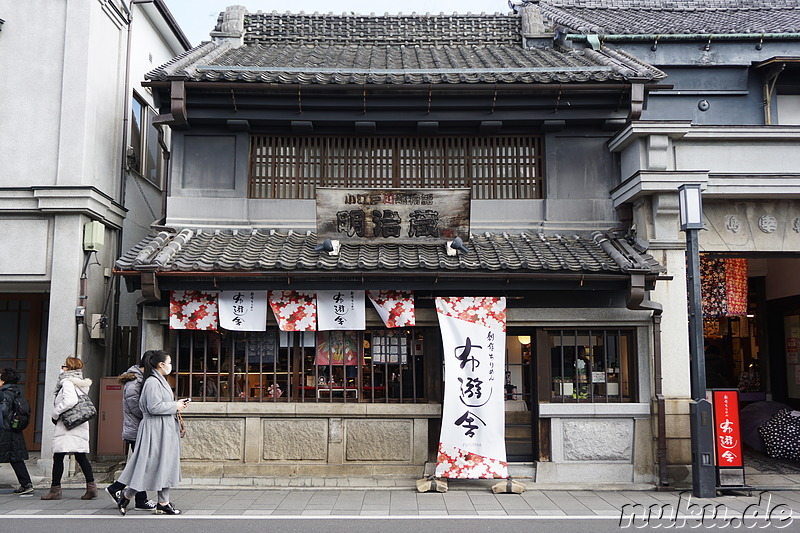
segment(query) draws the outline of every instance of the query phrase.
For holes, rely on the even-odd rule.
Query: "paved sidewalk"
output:
[[[673,509],[682,514],[696,514],[708,504],[719,513],[724,510],[739,515],[759,509],[765,514],[776,508],[784,514],[791,511],[796,520],[800,515],[800,491],[783,491],[770,493],[720,497],[704,500],[691,498],[687,493],[644,491],[556,491],[529,490],[522,494],[494,494],[486,490],[452,490],[447,493],[429,493],[419,494],[412,490],[354,490],[172,489],[171,500],[189,516],[391,516],[400,515],[423,516],[515,516],[614,517],[640,515],[655,506],[668,512]],[[84,489],[64,489],[62,501],[44,501],[39,498],[46,492],[38,489],[32,496],[16,496],[8,489],[0,490],[0,515],[45,516],[49,515],[80,516],[96,515],[118,517],[118,513],[110,498],[102,493],[98,499],[87,501],[79,500]],[[144,516],[151,513],[130,510],[131,516]]]
[[[493,494],[490,489],[496,480],[450,480],[449,492],[417,494],[413,480],[362,478],[332,480],[305,478],[254,480],[249,486],[203,485],[203,479],[185,480],[181,487],[171,491],[172,501],[190,517],[232,517],[395,516],[399,515],[453,517],[485,516],[600,517],[640,517],[647,513],[676,513],[691,517],[710,509],[717,513],[727,512],[740,517],[748,513],[765,516],[772,512],[800,519],[800,485],[787,484],[794,490],[755,491],[750,495],[742,493],[703,500],[691,498],[690,492],[671,491],[659,492],[648,486],[582,486],[575,490],[562,486],[545,486],[521,479],[529,489],[522,494]],[[29,468],[36,490],[32,495],[18,496],[11,494],[17,482],[9,464],[0,464],[0,515],[33,516],[69,516],[120,517],[113,503],[103,490],[108,483],[97,483],[101,493],[97,500],[83,501],[79,499],[84,490],[81,478],[64,479],[63,500],[46,502],[40,499],[49,486],[49,480],[37,474],[35,459],[31,459]],[[132,516],[146,516],[150,513],[130,510]],[[216,479],[217,484],[234,481]],[[747,480],[754,485],[751,475]]]
[[[457,490],[442,494],[432,493],[419,494],[412,490],[302,490],[172,489],[171,494],[174,504],[184,511],[186,517],[302,517],[325,516],[335,517],[354,516],[445,516],[450,517],[487,516],[606,517],[610,519],[641,519],[646,512],[661,509],[665,517],[674,512],[684,516],[698,516],[703,508],[732,516],[765,516],[771,512],[774,516],[800,518],[800,491],[785,491],[747,496],[723,496],[706,500],[693,499],[686,493],[645,491],[555,491],[529,490],[520,495],[506,494],[495,495],[485,490]],[[0,491],[0,515],[23,516],[97,516],[120,517],[110,498],[102,493],[98,499],[87,501],[80,500],[83,489],[66,489],[60,501],[44,501],[39,498],[46,491],[38,490],[31,496],[14,496],[9,488]],[[130,510],[131,516],[145,516],[151,513]]]

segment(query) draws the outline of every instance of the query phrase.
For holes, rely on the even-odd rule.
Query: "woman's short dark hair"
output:
[[[0,372],[0,380],[7,384],[17,384],[19,381],[19,375],[18,371],[13,368],[7,367]]]
[[[144,367],[144,372],[145,379],[151,377],[153,372],[158,366],[158,364],[165,362],[170,355],[169,353],[163,350],[150,350],[145,352],[142,358],[142,363]]]

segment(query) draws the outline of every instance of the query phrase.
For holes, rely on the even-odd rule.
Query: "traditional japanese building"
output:
[[[165,348],[174,354],[176,394],[196,400],[185,413],[192,437],[184,441],[184,475],[198,477],[390,475],[421,476],[434,460],[442,414],[442,342],[433,304],[437,296],[503,296],[507,300],[506,443],[513,474],[541,481],[652,482],[655,478],[654,376],[662,359],[659,336],[661,306],[648,298],[665,269],[636,243],[609,194],[619,183],[619,160],[607,146],[617,132],[641,116],[646,94],[658,86],[665,74],[625,52],[606,47],[571,49],[560,46],[533,5],[505,15],[343,15],[252,13],[234,5],[221,15],[211,39],[149,73],[145,85],[153,91],[160,113],[155,122],[170,126],[173,141],[166,212],[152,234],[122,254],[114,271],[141,297],[142,349]],[[415,310],[415,323],[388,324],[367,301],[363,327],[343,332],[305,330],[313,297],[331,291],[405,291]],[[221,327],[224,297],[250,293],[269,294],[273,307],[296,312],[268,312],[263,332]]]

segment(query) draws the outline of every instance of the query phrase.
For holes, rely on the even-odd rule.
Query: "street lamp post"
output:
[[[686,233],[687,277],[687,285],[689,320],[689,345],[692,401],[690,407],[693,495],[699,498],[708,498],[716,496],[716,473],[713,460],[714,456],[713,414],[711,404],[706,397],[706,380],[703,341],[700,267],[698,232],[703,229],[701,192],[699,184],[683,184],[679,188],[680,228]]]

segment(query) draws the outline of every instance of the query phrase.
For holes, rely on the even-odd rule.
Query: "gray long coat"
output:
[[[143,416],[138,430],[135,449],[118,481],[137,491],[159,490],[177,486],[181,479],[180,464],[181,444],[179,423],[177,419],[177,403],[173,398],[173,392],[166,380],[160,373],[154,371],[152,377],[145,379],[140,396],[140,406]]]

